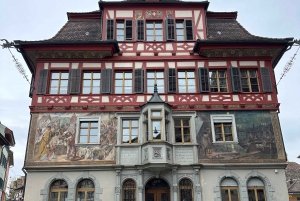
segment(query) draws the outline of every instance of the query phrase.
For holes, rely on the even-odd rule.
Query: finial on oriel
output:
[[[157,84],[155,82],[154,87],[154,93],[157,93],[158,92],[157,88]]]

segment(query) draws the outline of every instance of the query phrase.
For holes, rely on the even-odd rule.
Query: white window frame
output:
[[[170,137],[171,137],[170,141],[175,144],[186,144],[191,145],[196,143],[196,131],[195,122],[196,112],[180,112],[176,113],[173,113],[172,116],[172,125],[170,125],[172,130],[173,135],[169,136]],[[191,141],[189,142],[176,142],[175,139],[175,119],[182,119],[180,118],[185,119],[189,119],[190,127],[190,135]]]
[[[233,114],[224,114],[222,115],[210,115],[211,123],[211,127],[213,143],[220,143],[225,144],[223,143],[230,144],[236,144],[238,143],[237,132],[236,128],[235,115]],[[217,123],[231,123],[232,125],[232,129],[233,141],[216,141],[215,133],[215,129],[214,124]]]
[[[117,140],[117,145],[126,146],[135,146],[141,144],[143,135],[142,136],[141,129],[142,125],[141,124],[141,114],[139,113],[116,113],[115,116],[118,120]],[[132,119],[137,119],[138,121],[138,142],[136,143],[122,143],[123,139],[123,135],[122,124],[123,120],[134,120]]]
[[[100,116],[98,117],[78,117],[77,119],[76,132],[75,141],[75,145],[95,145],[100,144],[100,138],[101,130],[100,132],[101,124],[100,126],[101,121],[101,117]],[[93,121],[98,121],[98,127],[97,142],[95,143],[79,143],[78,140],[80,133],[80,123],[83,122],[90,122]]]

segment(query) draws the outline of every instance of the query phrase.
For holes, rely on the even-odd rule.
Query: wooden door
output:
[[[165,188],[159,188],[155,189],[146,189],[146,199],[144,200],[149,201],[170,201],[170,190]]]

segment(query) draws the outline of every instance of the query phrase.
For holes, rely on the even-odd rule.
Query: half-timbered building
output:
[[[22,54],[32,74],[30,93],[32,100],[30,107],[31,119],[24,167],[27,172],[25,200],[50,200],[63,201],[70,200],[156,201],[243,201],[248,200],[263,201],[288,200],[285,178],[286,156],[277,112],[279,108],[274,73],[274,68],[284,53],[292,44],[292,38],[265,38],[250,34],[237,20],[237,12],[208,12],[209,1],[145,0],[130,0],[118,2],[99,2],[99,10],[81,13],[67,13],[68,20],[55,36],[50,39],[39,41],[15,41],[15,45]]]

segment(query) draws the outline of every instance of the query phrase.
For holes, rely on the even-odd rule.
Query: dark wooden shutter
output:
[[[200,67],[199,69],[198,67],[198,84],[199,92],[210,92],[209,81],[209,72],[208,68],[204,68]]]
[[[33,75],[31,78],[31,81],[29,93],[29,97],[32,98],[33,94],[35,79]]]
[[[104,69],[102,70],[101,71],[101,93],[111,93],[112,83],[112,78],[113,74],[112,73],[112,69]]]
[[[125,40],[132,40],[133,38],[132,27],[133,29],[132,20],[125,20],[125,27],[126,31],[125,31],[126,33]]]
[[[137,30],[136,35],[137,33],[136,37],[136,40],[139,41],[143,41],[145,37],[145,21],[143,20],[137,20],[136,23],[136,32]]]
[[[186,36],[186,40],[192,40],[194,39],[193,34],[193,21],[191,20],[185,20],[185,24]]]
[[[48,75],[48,70],[46,69],[41,69],[39,72],[38,84],[36,94],[46,94],[47,87]]]
[[[170,93],[176,93],[177,91],[177,72],[175,68],[169,68],[167,69],[166,70],[166,78],[167,92]]]
[[[134,72],[134,92],[137,93],[144,93],[144,73],[145,73],[144,69],[135,69]]]
[[[263,92],[273,92],[273,88],[270,75],[270,71],[269,68],[265,67],[261,67],[263,68],[260,68],[261,78],[262,82]]]
[[[69,77],[69,94],[79,94],[80,92],[81,75],[81,69],[71,69],[69,72],[70,76]]]
[[[113,40],[114,38],[114,26],[115,22],[114,24],[114,19],[107,19],[106,28],[106,39],[109,40]]]
[[[228,69],[230,69],[231,85],[232,92],[241,92],[242,90],[241,83],[241,79],[240,72],[239,68],[235,67],[231,67]]]
[[[165,19],[166,35],[166,40],[175,40],[175,20],[173,19],[168,19],[170,18],[166,19]]]

